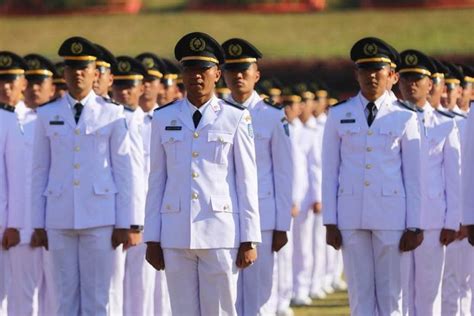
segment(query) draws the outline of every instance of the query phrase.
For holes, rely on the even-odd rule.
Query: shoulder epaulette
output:
[[[111,103],[117,105],[121,105],[120,103],[113,99],[109,97],[102,97],[104,100],[105,101],[109,103]]]
[[[458,116],[463,118],[467,118],[467,116],[463,114],[453,111],[451,111],[449,112],[455,116]]]
[[[223,99],[220,100],[222,100],[229,105],[241,110],[245,110],[245,107],[237,104],[235,104],[227,100]]]
[[[333,108],[347,102],[349,100],[347,99],[345,100],[343,100],[336,103],[329,107],[329,108]]]
[[[55,97],[57,98],[54,98],[50,100],[47,102],[41,104],[37,107],[43,107],[58,100],[59,98],[60,97]]]
[[[274,102],[275,101],[270,98],[265,98],[264,97],[263,102],[266,104],[276,109],[280,110],[282,109],[282,105]]]
[[[8,105],[4,103],[0,103],[0,109],[6,110],[6,111],[10,112],[14,112],[15,110],[16,109],[12,106]]]
[[[154,109],[154,112],[158,111],[175,103],[177,100],[175,100],[173,101],[168,103],[162,106],[157,107],[159,108]]]
[[[449,118],[453,119],[456,116],[451,113],[439,110],[440,109],[436,109],[435,111],[440,114]]]
[[[126,106],[122,106],[125,108],[123,109],[129,112],[133,112],[136,111]]]
[[[402,107],[406,109],[414,112],[419,112],[416,109],[416,108],[411,107],[411,106],[399,100],[397,100],[397,103]]]

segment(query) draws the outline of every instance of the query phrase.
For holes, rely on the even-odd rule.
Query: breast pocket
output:
[[[47,138],[48,136],[52,144],[57,143],[63,142],[67,141],[68,131],[65,125],[49,125],[46,131]]]
[[[429,156],[439,154],[442,152],[444,143],[444,139],[442,135],[429,135],[427,138],[427,142],[429,150]]]
[[[402,130],[390,125],[385,125],[380,128],[379,133],[380,134],[383,141],[385,150],[388,151],[395,152],[399,152],[400,150],[400,146],[402,134]]]
[[[180,161],[179,156],[180,158],[179,149],[182,144],[184,139],[184,135],[182,131],[175,131],[171,132],[169,131],[165,131],[161,138],[161,142],[165,150],[167,158],[167,162],[171,164],[176,163]]]
[[[363,146],[364,142],[363,138],[361,134],[361,130],[360,126],[358,126],[351,124],[340,124],[338,131],[339,136],[341,139],[341,147],[343,151],[345,149],[350,151],[354,151]]]
[[[107,129],[102,128],[91,132],[85,136],[93,138],[94,146],[96,152],[102,155],[106,154],[108,149],[110,131]]]
[[[211,207],[214,212],[225,212],[230,213],[234,212],[232,206],[231,199],[227,196],[211,196]]]
[[[213,145],[214,149],[214,162],[218,164],[222,164],[227,165],[228,163],[228,157],[229,151],[233,143],[233,134],[219,131],[208,131],[208,142]]]

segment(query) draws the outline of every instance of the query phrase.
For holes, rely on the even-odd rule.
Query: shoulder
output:
[[[349,100],[351,99],[346,99],[341,101],[340,101],[336,103],[329,107],[329,109],[332,109],[342,105],[347,105]]]
[[[437,115],[443,118],[447,118],[451,119],[455,118],[455,115],[449,112],[441,111],[443,110],[436,109],[435,112]]]
[[[175,100],[173,101],[168,103],[164,105],[160,106],[154,110],[154,113],[156,113],[163,110],[164,109],[168,108],[173,105],[176,104],[177,104],[181,101],[179,100]]]
[[[261,100],[263,101],[262,102],[274,109],[278,110],[282,110],[282,105],[273,101],[271,98],[265,98]]]
[[[223,99],[218,99],[221,100],[225,105],[229,105],[237,109],[243,111],[241,110],[245,110],[245,107],[242,106],[231,102],[227,100]]]
[[[467,118],[467,116],[461,113],[455,112],[457,111],[450,111],[451,114],[453,114],[453,117]]]
[[[102,97],[103,100],[107,103],[117,105],[121,105],[121,104],[112,98],[108,97]]]
[[[407,110],[412,112],[417,113],[417,109],[402,101],[398,99],[396,100],[394,100],[394,104],[398,106],[400,109]]]
[[[13,113],[15,110],[15,108],[4,103],[0,103],[0,110],[1,110]]]
[[[44,103],[39,105],[38,107],[44,107],[49,105],[59,100],[59,97],[56,97],[52,99],[47,102]]]

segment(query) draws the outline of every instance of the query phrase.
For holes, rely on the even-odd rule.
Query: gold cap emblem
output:
[[[191,50],[196,52],[200,52],[204,50],[206,46],[205,40],[199,37],[194,37],[190,42],[190,48]]]
[[[236,57],[241,55],[242,53],[242,49],[241,45],[237,44],[230,44],[228,50],[229,55]]]
[[[366,55],[370,56],[374,56],[378,51],[378,47],[373,43],[368,43],[364,45],[363,50]]]
[[[39,69],[41,64],[40,63],[38,59],[31,59],[27,61],[28,67],[32,70],[34,70]]]
[[[418,64],[418,57],[414,54],[409,54],[405,56],[405,63],[408,65],[413,66]]]
[[[11,66],[12,62],[12,58],[10,56],[6,55],[0,55],[0,67],[7,67]]]
[[[143,59],[142,64],[148,69],[153,68],[154,66],[154,62],[153,58],[149,57]]]
[[[76,55],[78,55],[82,53],[83,51],[83,47],[81,43],[79,42],[73,42],[71,45],[71,52]]]
[[[122,72],[129,72],[131,70],[131,66],[129,62],[127,61],[120,61],[118,64],[118,69]]]

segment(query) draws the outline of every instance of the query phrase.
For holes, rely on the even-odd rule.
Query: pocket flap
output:
[[[163,200],[160,213],[168,213],[179,212],[180,206],[179,202],[179,198],[177,196],[173,198],[173,197],[168,196],[167,199]]]
[[[405,197],[405,191],[403,187],[396,185],[385,184],[383,185],[382,194],[384,196],[396,196]]]
[[[353,188],[351,184],[346,184],[348,185],[340,184],[338,190],[338,196],[348,196],[353,195]]]
[[[258,187],[258,195],[260,199],[269,198],[274,196],[274,189],[273,184],[269,183],[271,184],[266,183],[268,184],[259,184]]]
[[[208,142],[215,141],[223,143],[233,143],[233,134],[219,131],[209,131],[208,134]]]
[[[379,130],[379,132],[380,134],[390,136],[395,137],[399,136],[399,131],[395,130],[393,126],[387,125],[382,125]]]
[[[358,126],[350,124],[341,124],[339,130],[340,135],[343,136],[341,135],[359,134],[361,129],[360,126]]]
[[[437,186],[431,186],[428,190],[428,197],[433,199],[436,198],[442,198],[444,195],[444,191],[441,187]]]
[[[105,195],[114,194],[118,192],[118,191],[114,183],[102,184],[104,183],[96,183],[93,185],[94,191],[94,193],[97,195]]]
[[[43,196],[59,197],[62,193],[63,192],[63,188],[62,184],[49,184],[44,192],[43,191]]]
[[[174,132],[166,131],[165,132],[161,137],[161,142],[162,144],[169,143],[174,143],[179,141],[183,141],[184,136],[183,132],[177,131],[179,132],[173,131]]]
[[[48,127],[46,131],[46,135],[51,137],[62,136],[67,134],[67,128],[63,125],[52,125]]]
[[[211,206],[213,211],[216,212],[232,212],[232,204],[229,197],[225,196],[211,196]]]

